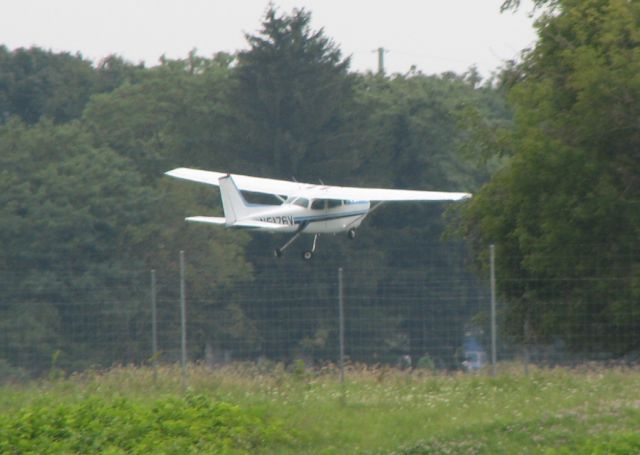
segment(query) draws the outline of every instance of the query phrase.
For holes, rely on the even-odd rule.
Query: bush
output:
[[[428,353],[419,358],[416,366],[418,369],[422,369],[427,370],[434,372],[436,371],[436,367],[435,363]]]
[[[280,425],[269,421],[259,414],[225,402],[216,402],[204,395],[189,395],[183,398],[173,396],[148,403],[140,403],[122,398],[109,401],[94,396],[83,399],[79,402],[53,405],[43,401],[27,406],[16,413],[0,415],[0,453],[149,453],[156,452],[181,454],[186,453],[221,453],[238,454],[253,453],[258,447],[285,442],[290,438]]]

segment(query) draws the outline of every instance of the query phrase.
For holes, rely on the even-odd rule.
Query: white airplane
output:
[[[241,228],[261,231],[293,233],[292,237],[281,247],[273,251],[277,258],[303,233],[314,235],[312,247],[303,253],[303,259],[311,259],[315,251],[319,234],[347,232],[349,238],[355,238],[357,229],[368,214],[386,202],[413,201],[456,201],[471,197],[470,193],[423,191],[388,189],[345,187],[310,184],[185,168],[177,168],[165,173],[172,177],[219,186],[225,217],[192,216],[185,221],[223,225],[230,228]],[[240,191],[269,194],[274,196],[281,201],[281,205],[256,204],[247,202]]]

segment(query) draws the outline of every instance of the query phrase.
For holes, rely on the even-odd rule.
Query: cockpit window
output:
[[[323,199],[317,199],[313,200],[311,205],[311,209],[317,210],[324,209],[327,201]]]
[[[328,208],[334,208],[339,207],[342,205],[342,201],[341,200],[329,199],[328,202]]]
[[[294,204],[304,208],[307,208],[309,203],[309,200],[305,198],[300,197],[292,201],[292,204]]]

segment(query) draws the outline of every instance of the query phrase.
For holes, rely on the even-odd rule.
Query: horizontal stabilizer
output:
[[[284,230],[291,229],[291,225],[286,225],[268,222],[259,221],[251,220],[236,221],[231,227],[236,228],[241,228],[252,229],[273,231],[276,230]]]
[[[270,231],[286,229],[292,227],[288,225],[252,220],[245,220],[241,221],[238,221],[231,225],[227,225],[227,227],[234,228],[239,228],[259,230],[266,230]],[[194,217],[187,217],[185,221],[212,224],[226,225],[226,218],[220,217],[192,216]]]
[[[214,217],[198,216],[194,216],[192,217],[188,217],[187,216],[186,221],[212,224],[221,224],[225,225],[226,221],[224,217]]]

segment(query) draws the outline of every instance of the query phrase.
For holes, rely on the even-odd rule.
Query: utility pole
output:
[[[378,58],[378,74],[383,76],[385,72],[384,67],[384,54],[386,50],[382,47],[377,48]]]

